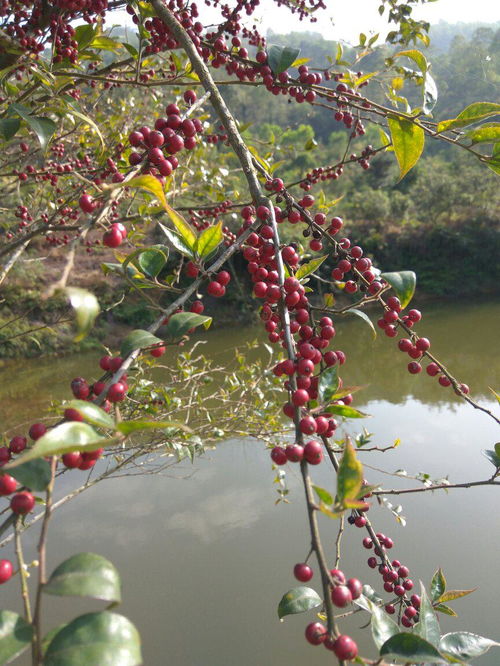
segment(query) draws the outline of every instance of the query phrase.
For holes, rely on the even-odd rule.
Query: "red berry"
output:
[[[123,400],[125,396],[126,392],[126,388],[123,382],[116,382],[109,387],[107,395],[107,399],[111,402],[119,402]]]
[[[331,592],[331,598],[333,603],[338,607],[344,607],[352,602],[352,594],[349,588],[345,585],[338,585],[333,588]]]
[[[93,200],[91,196],[85,194],[80,197],[79,202],[80,207],[82,211],[89,214],[93,212],[97,204]]]
[[[313,575],[313,571],[310,566],[305,563],[299,563],[294,566],[294,575],[296,579],[302,582],[307,582],[312,579]]]
[[[115,248],[121,245],[123,241],[123,236],[117,228],[112,228],[104,233],[103,238],[103,244],[111,248]]]
[[[11,439],[9,444],[9,448],[11,452],[16,454],[22,452],[26,448],[27,442],[27,438],[20,436],[16,436]]]
[[[14,513],[23,515],[31,512],[34,507],[35,503],[34,497],[31,493],[27,491],[23,491],[14,495],[11,500],[10,505],[11,509]]]
[[[305,636],[307,641],[313,645],[319,645],[324,642],[327,637],[327,632],[326,627],[322,624],[318,622],[314,622],[307,625],[305,632]]]
[[[271,451],[271,458],[275,464],[279,465],[283,465],[288,462],[288,458],[285,451],[282,447],[276,446]]]
[[[353,599],[357,599],[362,593],[363,586],[359,579],[355,578],[348,579],[346,584],[350,591]]]
[[[358,651],[357,645],[354,640],[350,637],[346,635],[340,635],[335,641],[333,646],[333,650],[335,654],[339,660],[350,661],[354,660],[357,657]]]
[[[62,460],[63,464],[69,469],[78,468],[82,461],[82,455],[78,452],[73,452],[62,455]]]
[[[13,565],[9,560],[3,559],[0,562],[0,584],[7,582],[11,577],[13,573]]]
[[[212,296],[218,298],[223,297],[225,293],[225,287],[217,281],[214,280],[208,283],[207,289],[207,293]]]
[[[81,422],[84,420],[82,414],[76,409],[72,408],[68,408],[64,410],[64,419],[67,421],[76,421]]]
[[[167,348],[163,345],[159,345],[161,346],[157,346],[150,350],[150,355],[156,358],[158,358],[162,356],[165,352]]]
[[[418,363],[414,361],[408,364],[408,371],[412,374],[417,374],[421,372],[422,370],[422,366]]]
[[[47,429],[45,425],[41,423],[35,423],[30,427],[29,431],[29,435],[31,439],[36,440],[43,436],[47,431]]]
[[[289,445],[285,448],[285,452],[287,459],[291,462],[299,462],[303,459],[304,453],[304,449],[301,445],[295,444],[293,445]]]
[[[110,362],[112,357],[108,355],[102,357],[99,361],[99,366],[105,371],[109,371],[110,369]]]
[[[4,496],[12,494],[16,490],[17,486],[17,482],[15,478],[7,474],[2,474],[0,477],[0,496]]]
[[[427,351],[430,347],[431,346],[430,341],[426,338],[420,338],[416,341],[415,345],[418,350],[424,352],[422,351]]]
[[[321,444],[315,440],[311,440],[306,443],[304,447],[304,458],[309,464],[316,465],[322,462],[323,456],[323,452]]]
[[[217,282],[223,286],[225,286],[230,282],[231,276],[229,272],[223,270],[218,273],[216,277]]]
[[[310,399],[309,393],[304,389],[298,389],[292,393],[292,401],[293,405],[297,407],[304,406]]]
[[[111,359],[109,365],[110,365],[110,369],[113,373],[117,371],[121,366],[123,362],[124,359],[121,357],[116,357]]]

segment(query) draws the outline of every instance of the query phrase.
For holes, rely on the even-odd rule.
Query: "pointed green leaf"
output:
[[[143,189],[152,193],[167,211],[168,213],[169,207],[167,203],[163,186],[159,180],[152,175],[147,174],[145,175],[138,176],[128,181],[124,181],[119,187],[129,187]]]
[[[339,386],[338,369],[336,365],[326,369],[321,373],[318,384],[318,398],[320,403],[329,402],[336,393]]]
[[[438,603],[449,602],[454,600],[468,595],[474,592],[477,588],[461,590],[450,590],[442,594],[437,600]]]
[[[75,317],[77,329],[77,334],[74,339],[75,342],[78,342],[85,338],[92,328],[96,318],[100,310],[99,304],[96,297],[88,290],[76,287],[66,287],[65,292],[69,299],[71,305],[75,311]]]
[[[90,48],[98,50],[105,50],[109,51],[116,52],[121,48],[121,43],[119,43],[110,38],[103,35],[96,35],[92,40],[89,45]]]
[[[363,468],[361,462],[356,458],[356,454],[353,446],[347,441],[337,474],[337,500],[342,503],[345,500],[353,499],[357,498],[362,487],[363,483]]]
[[[318,486],[314,485],[312,487],[314,491],[317,495],[320,500],[321,501],[328,505],[332,505],[334,501],[334,500],[330,493],[324,489]]]
[[[467,107],[454,119],[438,122],[437,131],[441,132],[452,129],[459,128],[475,123],[488,117],[500,114],[500,104],[488,102],[476,102]]]
[[[300,280],[313,273],[319,268],[328,257],[330,255],[325,255],[325,256],[317,258],[305,263],[300,266],[294,276],[299,280]]]
[[[178,421],[154,421],[139,420],[135,421],[122,421],[116,424],[116,430],[125,435],[135,432],[140,431],[156,429],[162,429],[169,428],[191,432],[190,428]]]
[[[320,597],[314,589],[304,586],[299,586],[287,592],[282,598],[278,607],[278,615],[280,619],[288,615],[293,614],[302,613],[320,605],[322,601]]]
[[[401,303],[401,307],[404,309],[410,302],[414,294],[416,286],[416,274],[412,271],[401,271],[397,272],[391,272],[383,273],[379,276],[384,279],[394,290]]]
[[[0,613],[0,664],[8,664],[30,646],[33,634],[33,627],[29,624],[18,614],[12,611],[2,610]]]
[[[11,475],[19,481],[19,483],[33,491],[44,491],[50,482],[51,478],[51,469],[50,464],[45,460],[40,459],[27,462],[12,470]]]
[[[138,52],[137,50],[134,46],[129,43],[123,42],[121,42],[121,44],[135,60],[138,56]]]
[[[495,143],[500,141],[500,123],[487,123],[468,131],[466,134],[468,138],[472,141],[472,144],[483,143]]]
[[[383,644],[393,636],[399,633],[399,628],[396,622],[378,605],[362,594],[354,603],[371,613],[371,629],[374,642],[379,651]]]
[[[27,449],[19,456],[3,467],[4,470],[12,469],[21,465],[30,460],[67,453],[75,451],[90,451],[99,448],[114,445],[118,440],[115,438],[111,439],[98,435],[90,425],[82,422],[66,422],[58,425],[39,438],[31,448]]]
[[[101,555],[90,553],[79,553],[62,562],[53,572],[48,581],[43,588],[43,592],[53,595],[62,596],[74,596],[87,597],[112,602],[121,602],[120,579],[118,571],[112,563]]]
[[[430,588],[432,601],[436,602],[441,595],[445,592],[446,588],[446,580],[441,567],[435,573],[432,578]]]
[[[440,650],[445,654],[458,659],[466,661],[480,656],[488,651],[491,647],[500,646],[499,642],[468,632],[454,632],[443,635],[440,642]]]
[[[414,61],[417,65],[423,74],[428,70],[428,63],[426,58],[422,52],[416,49],[410,49],[412,50],[407,50],[396,53],[391,57],[407,57]]]
[[[163,342],[164,341],[147,331],[142,329],[136,329],[128,334],[122,341],[120,348],[120,352],[123,357],[128,356],[133,351],[137,349],[144,349]]]
[[[30,110],[26,107],[20,104],[12,104],[9,108],[26,121],[26,122],[35,133],[37,136],[43,151],[58,127],[52,119],[40,117],[35,117],[30,114]]]
[[[115,423],[113,418],[100,407],[90,402],[83,400],[74,399],[61,405],[61,411],[70,408],[76,409],[82,416],[84,420],[92,425],[106,429],[115,430]]]
[[[207,258],[211,253],[215,251],[222,242],[224,237],[222,230],[222,220],[218,224],[209,226],[201,233],[197,239],[194,249],[194,253],[202,259]]]
[[[421,155],[424,147],[425,137],[424,130],[414,122],[407,120],[394,117],[389,117],[388,124],[390,130],[392,142],[400,170],[400,180],[414,167]]]
[[[438,604],[434,606],[434,610],[453,617],[457,617],[457,613],[451,608],[448,606],[444,604]]]
[[[195,232],[186,220],[177,212],[165,202],[165,208],[171,220],[185,243],[193,251],[197,240],[197,236]]]
[[[91,42],[96,34],[96,30],[94,26],[90,24],[83,24],[75,28],[75,32],[74,39],[78,42],[78,51],[83,51]]]
[[[139,633],[132,623],[125,617],[111,612],[103,612],[89,613],[78,617],[58,631],[50,643],[45,654],[44,666],[88,666],[92,664],[103,666],[140,666],[143,662],[141,654]]]
[[[325,409],[325,411],[331,414],[343,417],[344,418],[366,418],[370,416],[350,406],[337,404],[328,405]]]
[[[172,231],[159,222],[158,225],[163,231],[172,247],[176,250],[181,254],[187,256],[192,259],[194,258],[194,254],[193,250],[183,239],[180,235]]]
[[[296,60],[300,52],[300,49],[272,45],[268,50],[268,62],[269,66],[275,75],[277,75],[291,67]]]
[[[138,252],[136,259],[134,261],[138,267],[147,277],[156,278],[165,266],[168,258],[168,247],[161,245],[149,247]]]
[[[497,468],[500,468],[500,456],[493,450],[483,450],[482,452],[485,457]]]
[[[183,312],[172,315],[169,320],[165,330],[165,337],[171,340],[177,340],[187,333],[191,329],[202,325],[208,330],[213,318],[203,315],[189,312]]]
[[[20,120],[17,118],[2,118],[0,121],[0,133],[5,141],[9,141],[17,132],[20,128],[21,124]]]
[[[419,621],[414,628],[415,633],[419,635],[430,643],[437,647],[439,645],[440,635],[440,629],[436,614],[428,597],[427,593],[423,584],[421,582],[421,603],[419,611]]]
[[[423,662],[438,663],[446,663],[446,661],[432,644],[416,634],[404,632],[401,632],[391,637],[384,643],[380,649],[380,656],[386,656],[406,662],[410,661],[419,663]]]
[[[351,308],[347,310],[346,309],[345,313],[353,314],[360,318],[368,324],[372,332],[373,339],[376,339],[377,335],[375,328],[369,316],[363,311],[356,308]]]

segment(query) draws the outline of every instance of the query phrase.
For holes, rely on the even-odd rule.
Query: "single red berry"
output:
[[[385,611],[390,615],[394,614],[396,609],[395,610],[395,606],[392,604],[386,604],[385,607]]]
[[[82,461],[82,455],[78,452],[73,452],[62,455],[62,461],[65,466],[70,469],[78,468]]]
[[[424,352],[422,351],[427,351],[430,347],[431,346],[430,341],[426,338],[420,338],[416,341],[415,345],[418,350]]]
[[[225,286],[229,283],[231,279],[231,274],[227,271],[223,270],[218,272],[216,278],[217,282],[223,286]]]
[[[305,563],[297,563],[294,567],[294,575],[296,579],[302,582],[307,582],[312,579],[313,575],[313,571],[310,566]]]
[[[108,390],[107,397],[110,402],[119,402],[123,400],[125,396],[126,392],[126,388],[123,382],[116,382],[110,386]]]
[[[444,387],[447,387],[451,385],[451,380],[447,377],[445,375],[441,375],[438,380],[440,385]]]
[[[352,602],[353,597],[351,591],[347,585],[338,585],[333,588],[331,592],[331,598],[333,603],[338,607],[344,607]]]
[[[355,578],[348,579],[346,584],[350,591],[352,596],[353,600],[358,598],[362,594],[363,586],[359,579]]]
[[[2,474],[0,477],[0,496],[6,496],[11,494],[16,491],[17,485],[17,480],[13,477],[7,474]]]
[[[6,582],[12,577],[13,571],[13,566],[10,560],[2,559],[0,562],[0,585]]]
[[[99,361],[99,366],[105,371],[109,371],[110,369],[110,362],[112,357],[108,355],[102,357]]]
[[[413,361],[408,364],[408,371],[412,374],[417,374],[421,372],[422,370],[422,366],[418,363],[414,361]]]
[[[294,445],[289,445],[285,448],[285,452],[287,459],[291,462],[299,462],[303,459],[304,453],[304,449],[301,445],[293,444]]]
[[[68,408],[64,410],[64,419],[67,421],[76,421],[81,422],[84,420],[82,415],[77,409],[73,408]]]
[[[97,204],[93,200],[91,196],[83,193],[79,200],[79,204],[82,211],[89,214],[93,212]]]
[[[415,309],[410,309],[412,310],[408,311],[408,315],[409,319],[415,323],[419,322],[421,320],[422,316],[420,311]]]
[[[279,465],[283,465],[288,462],[288,458],[285,451],[282,447],[276,446],[271,451],[271,458],[275,464]]]
[[[342,661],[351,661],[356,658],[358,653],[358,649],[357,645],[354,640],[350,637],[346,635],[340,635],[335,641],[333,646],[333,650],[338,659]]]
[[[337,569],[333,569],[331,570],[330,571],[330,575],[336,585],[341,585],[345,584],[346,578],[345,580],[345,575],[342,570]]]
[[[191,304],[190,311],[195,313],[198,314],[202,314],[204,310],[204,306],[202,302],[203,301],[198,300],[196,301],[195,301]]]
[[[103,238],[103,244],[110,248],[115,248],[121,245],[123,241],[123,236],[117,228],[112,228],[104,233]]]
[[[218,298],[223,297],[225,293],[225,287],[217,281],[214,280],[208,283],[207,288],[207,293],[212,296]]]
[[[160,345],[155,347],[150,350],[150,355],[156,358],[158,358],[162,356],[165,352],[166,351],[166,347],[164,345]]]
[[[29,431],[29,435],[31,439],[36,440],[43,436],[47,431],[47,429],[45,425],[41,423],[35,423],[30,427]]]
[[[327,637],[327,632],[326,627],[322,624],[318,622],[314,622],[307,625],[305,632],[305,636],[307,641],[313,645],[319,645],[324,642]]]
[[[304,459],[310,464],[315,465],[320,464],[323,458],[323,453],[322,446],[318,441],[312,440],[306,443],[304,447]]]
[[[20,436],[14,436],[10,441],[9,446],[10,452],[16,454],[22,452],[26,448],[27,442],[27,438]]]
[[[439,367],[436,363],[432,362],[426,367],[426,371],[428,375],[432,376],[436,376],[440,371]]]
[[[31,492],[26,491],[22,491],[24,492],[16,493],[12,498],[10,504],[11,509],[14,513],[23,515],[31,512],[34,507],[35,503],[34,497]]]

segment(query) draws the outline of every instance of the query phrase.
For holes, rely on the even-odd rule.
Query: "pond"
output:
[[[308,535],[303,494],[297,467],[286,466],[290,503],[274,505],[277,497],[270,457],[262,444],[247,440],[227,441],[195,462],[177,465],[161,476],[126,476],[100,484],[59,509],[50,527],[49,571],[64,558],[79,551],[97,552],[111,559],[122,574],[124,602],[119,610],[137,625],[143,640],[144,664],[187,666],[318,666],[333,659],[323,648],[308,646],[302,635],[306,624],[314,619],[314,612],[278,620],[276,609],[281,596],[296,584],[292,574],[293,564],[304,559],[308,551]],[[491,418],[466,404],[425,374],[410,376],[406,369],[407,357],[395,349],[395,342],[380,336],[373,342],[369,329],[358,319],[339,323],[335,347],[344,350],[349,358],[341,374],[348,385],[367,385],[356,397],[354,405],[372,416],[361,423],[373,434],[372,444],[387,446],[399,438],[401,446],[386,453],[360,453],[370,483],[384,483],[386,487],[416,487],[420,482],[384,474],[404,468],[410,476],[422,472],[454,482],[488,478],[494,468],[480,453],[498,440],[498,428]],[[500,641],[498,555],[500,548],[498,488],[484,487],[407,495],[395,499],[408,523],[402,528],[387,509],[373,505],[369,515],[376,528],[395,539],[393,554],[410,568],[412,580],[428,583],[434,571],[442,566],[450,589],[479,588],[474,594],[451,604],[460,617],[442,619],[442,631],[470,630]],[[433,351],[485,407],[499,411],[487,387],[500,388],[498,353],[500,305],[491,304],[426,306],[419,332],[431,339]],[[95,355],[14,362],[0,370],[0,411],[4,428],[40,417],[51,398],[67,397],[69,380],[94,368]],[[362,548],[363,530],[347,526],[341,569],[380,589],[380,577],[366,566],[368,552]],[[259,326],[206,333],[205,353],[222,361],[230,348],[262,335]],[[47,629],[77,614],[101,607],[99,602],[49,597],[45,603]],[[362,655],[372,655],[368,634],[358,629],[366,620],[363,613],[340,625],[359,639]],[[2,609],[19,610],[17,577],[0,589]],[[321,520],[325,548],[333,554],[337,522]],[[326,464],[311,471],[315,482],[328,488],[331,483]],[[483,666],[500,664],[499,648],[474,662]],[[35,533],[26,535],[28,562],[34,555]],[[317,575],[310,583],[319,589]]]

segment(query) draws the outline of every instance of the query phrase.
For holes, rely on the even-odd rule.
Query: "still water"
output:
[[[276,609],[280,597],[296,584],[291,572],[295,562],[302,561],[308,552],[307,524],[300,480],[292,465],[287,472],[291,503],[275,505],[276,493],[269,456],[260,443],[229,440],[197,461],[176,466],[163,476],[129,476],[101,483],[58,510],[50,528],[49,569],[76,551],[93,551],[112,559],[122,575],[124,600],[120,611],[134,622],[142,635],[144,663],[150,666],[317,666],[334,661],[324,648],[308,646],[302,636],[305,625],[314,619],[314,612],[278,620]],[[370,483],[384,483],[386,487],[415,487],[419,482],[388,476],[380,471],[405,468],[410,476],[425,470],[434,478],[446,476],[453,482],[487,478],[494,469],[480,453],[500,439],[497,424],[425,375],[411,376],[406,371],[407,357],[394,349],[395,342],[380,336],[374,342],[363,322],[347,320],[340,325],[335,347],[345,350],[349,359],[342,372],[345,383],[368,386],[358,394],[354,405],[373,416],[362,423],[374,434],[373,443],[384,447],[400,437],[402,445],[390,452],[361,454]],[[500,577],[498,570],[500,531],[498,488],[488,487],[401,496],[407,528],[401,527],[386,509],[374,506],[369,513],[376,528],[395,539],[394,556],[410,567],[412,579],[427,582],[438,567],[443,567],[450,589],[479,588],[473,595],[452,603],[460,617],[442,619],[442,631],[470,630],[500,641]],[[427,306],[419,332],[431,339],[434,352],[458,378],[471,386],[473,396],[490,409],[499,411],[487,387],[500,388],[498,342],[500,330],[500,305],[471,305]],[[0,413],[4,427],[39,417],[50,399],[66,396],[69,379],[94,367],[94,356],[73,358],[33,360],[0,368]],[[366,566],[367,551],[361,547],[362,531],[349,526],[344,537],[343,571],[380,589],[379,577]],[[208,332],[205,352],[221,360],[228,349],[262,334],[258,328]],[[45,603],[47,629],[81,612],[99,608],[99,602],[48,597]],[[19,610],[16,578],[0,588],[0,608]],[[359,615],[341,626],[346,632],[367,639],[359,641],[362,655],[372,655],[369,638],[357,629],[367,620]],[[326,519],[321,523],[326,549],[333,553],[336,524]],[[330,487],[327,465],[312,470],[315,483]],[[499,648],[474,662],[484,666],[500,665]],[[26,535],[28,562],[34,555],[35,531]]]

